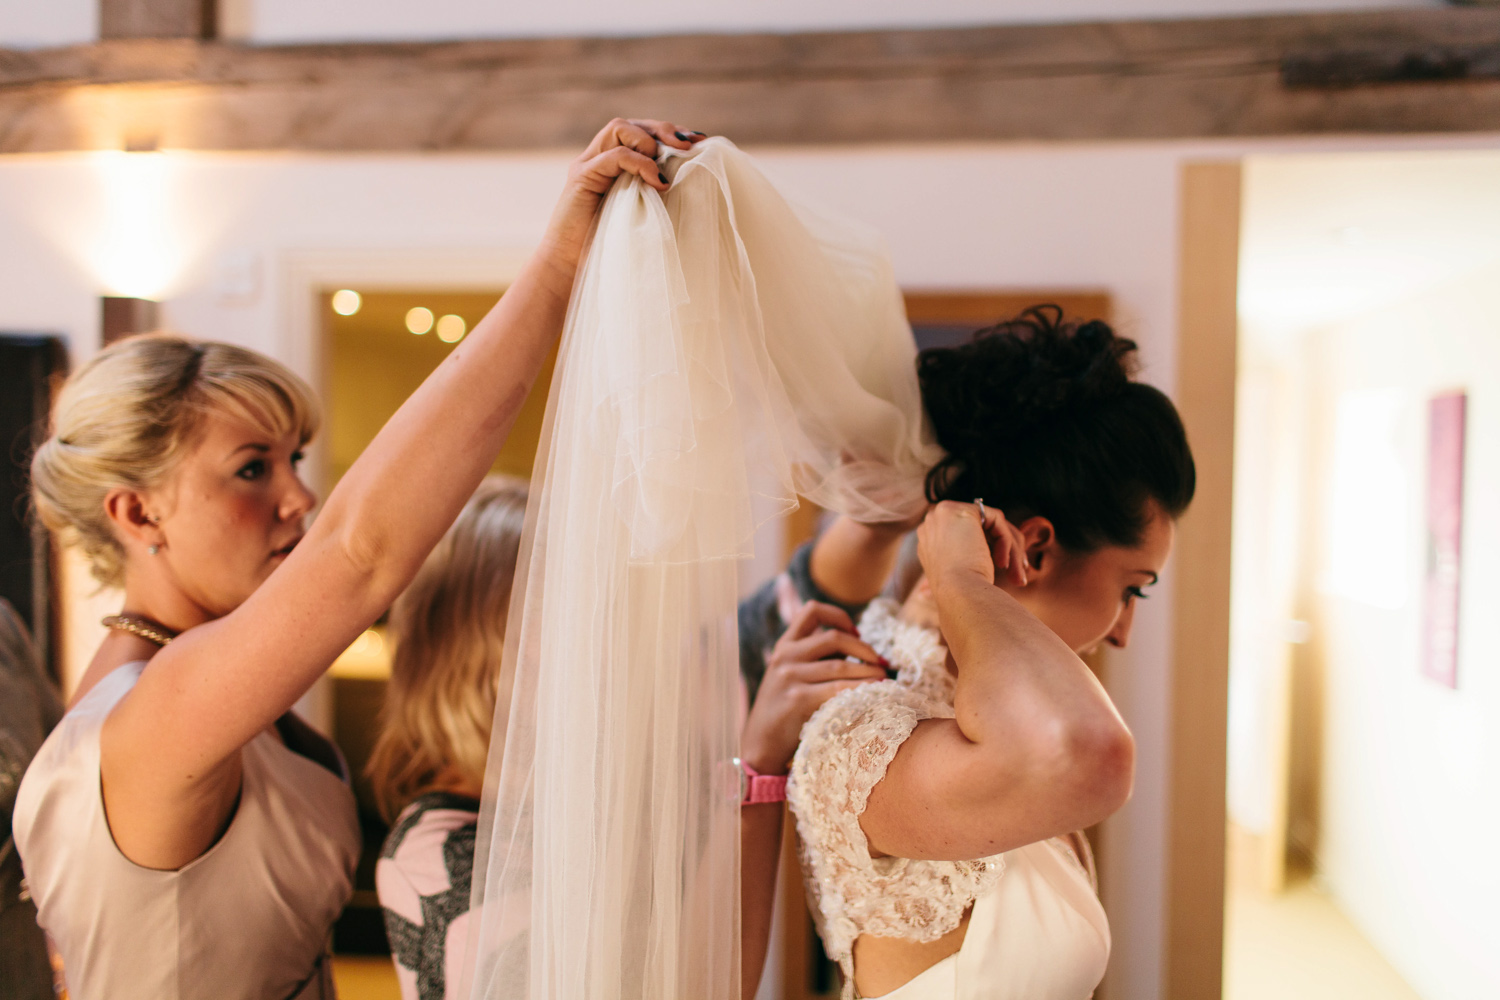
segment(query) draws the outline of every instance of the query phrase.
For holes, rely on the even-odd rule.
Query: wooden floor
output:
[[[386,957],[335,956],[334,961],[334,976],[339,1000],[402,1000],[391,959]]]
[[[1272,897],[1251,891],[1231,890],[1227,908],[1224,1000],[1422,1000],[1314,881],[1304,877],[1294,881],[1284,893]]]

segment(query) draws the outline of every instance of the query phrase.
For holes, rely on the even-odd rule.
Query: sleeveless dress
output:
[[[37,754],[22,783],[15,812],[16,840],[40,923],[57,944],[72,1000],[325,1000],[334,996],[327,951],[330,928],[349,898],[361,841],[354,801],[345,778],[263,732],[242,748],[242,786],[236,811],[221,838],[203,855],[175,871],[147,869],[131,862],[115,847],[100,794],[100,730],[111,709],[133,688],[146,664],[142,661],[121,666],[107,676],[65,716]],[[288,724],[281,727],[288,739],[306,739],[310,735]]]
[[[844,1000],[853,999],[853,945],[861,934],[930,942],[955,929],[972,905],[972,915],[961,949],[885,996],[881,1000],[1086,1000],[1104,975],[1111,939],[1086,853],[1083,865],[1061,839],[1039,842],[995,856],[967,861],[935,861],[872,857],[859,821],[872,788],[878,784],[902,743],[923,718],[953,718],[954,679],[945,666],[946,650],[936,630],[900,621],[894,601],[872,602],[859,625],[861,637],[898,669],[897,678],[845,691],[825,704],[805,725],[788,781],[788,801],[796,817],[804,879],[815,921],[829,956],[838,962],[844,975]]]

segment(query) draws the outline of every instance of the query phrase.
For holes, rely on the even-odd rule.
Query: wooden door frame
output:
[[[1174,560],[1165,906],[1161,993],[1166,1000],[1217,1000],[1222,994],[1225,888],[1227,723],[1234,420],[1237,359],[1237,303],[1242,175],[1240,162],[1186,162],[1181,172],[1176,402],[1193,445],[1198,487],[1193,505],[1179,522]]]

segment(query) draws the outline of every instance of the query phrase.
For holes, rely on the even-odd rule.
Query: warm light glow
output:
[[[358,656],[366,656],[377,655],[384,651],[384,641],[381,635],[373,630],[366,630],[359,635],[351,646],[349,651]]]
[[[351,316],[358,312],[362,304],[362,298],[358,292],[348,289],[343,289],[334,293],[331,298],[331,305],[335,312],[343,316]]]
[[[454,314],[446,314],[436,322],[438,338],[447,343],[456,343],[466,334],[466,324],[462,317]]]
[[[130,153],[110,151],[95,154],[103,203],[90,256],[105,293],[118,296],[160,300],[187,267],[186,248],[171,238],[176,229],[172,217],[172,162],[162,153]]]
[[[93,294],[167,302],[193,287],[214,281],[214,261],[233,251],[250,251],[245,245],[230,247],[223,242],[240,228],[258,191],[248,185],[224,182],[202,169],[209,156],[181,151],[137,152],[105,150],[59,156],[45,173],[46,183],[34,189],[34,197],[8,200],[6,205],[91,280]]]
[[[419,335],[425,334],[432,329],[434,322],[434,316],[431,310],[424,307],[414,307],[406,313],[406,326],[411,333]]]
[[[354,641],[336,660],[330,670],[335,677],[365,679],[376,679],[390,677],[390,656],[388,646],[378,625],[360,634]]]

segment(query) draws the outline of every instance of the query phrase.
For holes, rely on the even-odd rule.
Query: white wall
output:
[[[1426,1000],[1500,996],[1500,856],[1487,848],[1488,832],[1500,828],[1500,677],[1491,634],[1500,592],[1500,394],[1500,266],[1493,265],[1319,333],[1310,342],[1308,373],[1329,402],[1315,431],[1324,465],[1367,483],[1357,509],[1319,509],[1314,533],[1327,540],[1333,519],[1365,540],[1363,548],[1323,544],[1317,554],[1316,640],[1324,670],[1322,817],[1317,859],[1322,878],[1348,915]],[[1432,394],[1459,387],[1469,392],[1458,689],[1452,691],[1420,675],[1425,561],[1427,401]],[[1334,455],[1336,406],[1373,390],[1391,407],[1391,426],[1361,431],[1379,436],[1372,449]],[[1376,576],[1377,586],[1360,583],[1350,572]]]
[[[0,48],[39,48],[92,42],[97,38],[99,0],[0,0]]]

